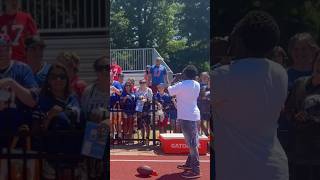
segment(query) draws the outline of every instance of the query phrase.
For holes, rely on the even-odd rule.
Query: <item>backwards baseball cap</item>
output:
[[[46,46],[43,40],[38,36],[33,36],[26,38],[25,43],[26,49],[32,48],[36,46],[46,47]]]
[[[0,46],[10,46],[11,44],[11,39],[8,35],[4,34],[0,34]]]

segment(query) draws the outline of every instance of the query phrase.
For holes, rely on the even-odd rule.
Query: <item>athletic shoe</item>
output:
[[[197,174],[192,171],[183,171],[185,172],[181,173],[181,177],[187,179],[196,179],[201,177],[200,174]]]
[[[192,168],[184,164],[182,165],[178,165],[177,168],[179,169],[188,170],[192,170]]]

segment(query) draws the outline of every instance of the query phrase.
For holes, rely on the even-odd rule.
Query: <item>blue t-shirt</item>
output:
[[[25,124],[31,124],[32,117],[31,108],[22,103],[16,96],[14,93],[7,89],[3,90],[10,93],[9,108],[0,111],[0,131],[7,131],[9,130],[15,132],[20,125]],[[25,88],[30,89],[33,96],[36,101],[38,97],[37,90],[38,86],[33,76],[31,68],[27,65],[23,63],[15,61],[11,61],[10,65],[6,70],[0,71],[0,79],[5,78],[11,78]]]
[[[61,112],[53,119],[55,119],[49,127],[49,131],[50,129],[59,130],[67,130],[71,128],[72,126],[81,124],[80,123],[80,106],[76,95],[72,94],[65,101],[63,100],[58,100],[52,97],[48,97],[43,95],[41,95],[39,99],[38,108],[40,112],[46,113],[49,111],[56,105],[63,107],[63,105],[66,109],[70,109],[63,112]],[[69,112],[72,111],[72,113]]]
[[[308,76],[310,76],[312,73],[311,69],[310,71],[299,71],[292,68],[290,68],[287,70],[288,78],[288,89],[289,91],[293,88],[295,80],[296,80],[301,77]]]
[[[120,101],[120,96],[115,93],[111,93],[113,94],[110,94],[110,107],[112,108],[116,103],[116,102]],[[121,83],[120,83],[117,81],[113,81],[112,86],[113,86],[119,90],[120,90],[121,94],[123,90]]]
[[[135,95],[136,94],[132,93],[129,94],[124,91],[121,96],[122,99],[127,96],[128,98],[126,100],[122,100],[122,108],[125,113],[129,115],[133,115],[135,113],[136,101],[137,100]]]
[[[162,94],[162,95],[158,92],[155,97],[155,100],[159,102],[160,102],[163,107],[164,110],[168,110],[169,109],[172,102],[171,99],[172,99],[171,96],[166,93]]]
[[[46,80],[48,72],[51,66],[51,64],[45,63],[44,62],[43,66],[40,71],[35,74],[34,76],[37,83],[40,88],[42,87]]]
[[[58,100],[52,97],[49,97],[44,95],[40,95],[38,106],[38,111],[45,114],[53,108],[53,106],[57,105],[65,108],[65,111],[61,112],[55,117],[51,121],[48,127],[48,131],[50,132],[65,130],[69,130],[76,129],[80,128],[81,123],[80,120],[80,106],[76,95],[72,94],[65,100]],[[76,136],[65,136],[62,138],[54,135],[46,137],[46,141],[42,143],[44,143],[44,151],[51,153],[72,153],[72,154],[76,153],[80,153],[81,146],[82,142],[82,135]]]
[[[177,118],[177,110],[174,105],[172,101],[172,96],[168,95],[170,94],[165,93],[162,95],[161,96],[159,92],[155,95],[155,100],[160,102],[162,105],[166,116],[169,116],[171,120],[173,120]]]
[[[150,70],[150,71],[152,78],[152,85],[157,85],[161,83],[165,83],[164,77],[167,73],[166,68],[162,65],[159,66],[153,65]]]

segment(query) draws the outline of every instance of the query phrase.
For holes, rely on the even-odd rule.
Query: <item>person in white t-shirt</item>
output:
[[[216,68],[213,73],[213,90],[214,129],[215,141],[214,145],[215,153],[215,167],[216,179],[221,180],[289,180],[288,161],[286,155],[277,137],[278,118],[286,100],[288,80],[287,74],[285,70],[281,65],[266,58],[267,54],[273,49],[279,40],[280,33],[278,25],[272,17],[265,12],[259,11],[252,11],[245,16],[235,27],[231,35],[231,43],[229,54],[235,57],[234,63]]]
[[[189,154],[186,163],[183,165],[178,165],[178,168],[185,170],[181,175],[183,177],[189,179],[200,178],[200,168],[198,147],[199,145],[199,130],[198,126],[200,119],[200,111],[197,105],[197,100],[199,96],[200,90],[200,85],[195,79],[198,73],[197,69],[194,65],[189,65],[183,69],[183,80],[173,85],[168,87],[168,91],[171,96],[176,96],[177,104],[177,114],[180,124],[182,132],[185,138],[186,143],[189,148]]]

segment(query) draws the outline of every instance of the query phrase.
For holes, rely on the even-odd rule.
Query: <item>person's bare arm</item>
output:
[[[152,82],[152,77],[151,72],[149,72],[148,77],[148,83],[151,87],[152,83],[151,80]]]
[[[47,129],[49,126],[53,118],[57,116],[59,113],[63,111],[63,109],[62,108],[58,106],[55,106],[53,107],[49,110],[47,114],[47,118],[45,119],[43,123],[44,127],[44,129]]]
[[[169,80],[168,74],[166,72],[165,77],[166,84],[169,84],[170,83]]]
[[[120,96],[121,95],[121,91],[115,87],[113,86],[111,86],[111,90],[115,93]]]
[[[22,86],[18,83],[12,79],[10,78],[5,78],[0,80],[0,88],[5,88],[10,87],[15,94],[18,99],[24,104],[30,107],[32,107],[36,106],[37,103],[32,94],[31,90],[28,89]]]

